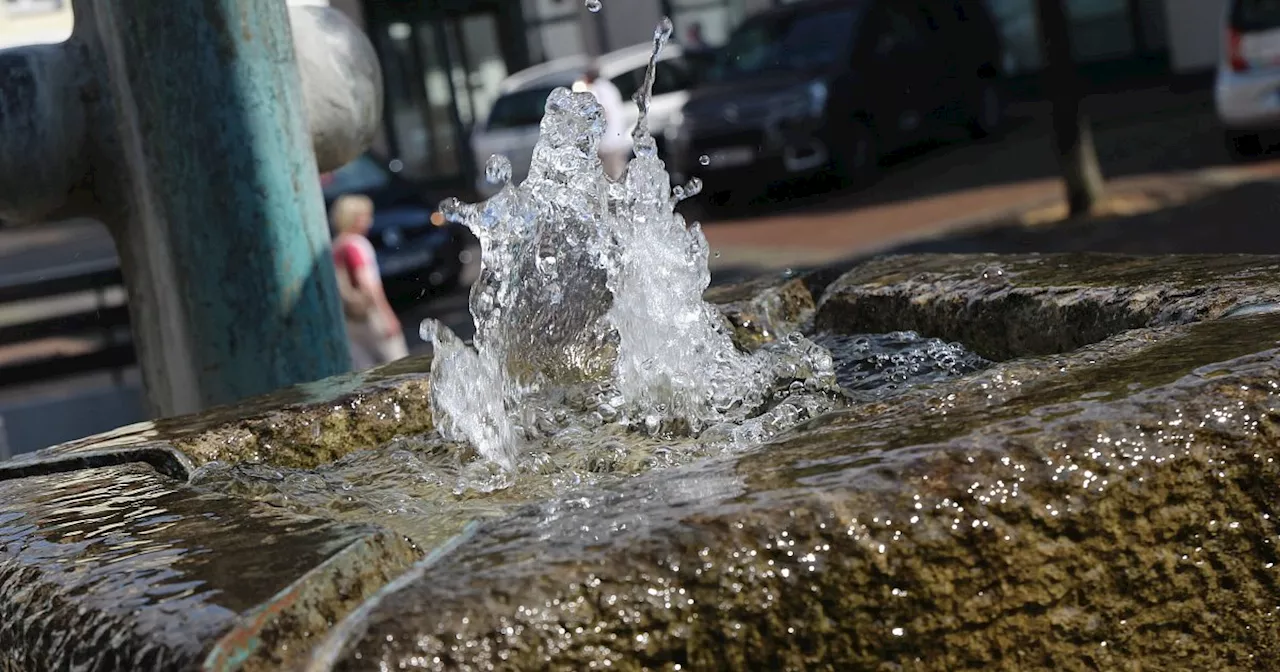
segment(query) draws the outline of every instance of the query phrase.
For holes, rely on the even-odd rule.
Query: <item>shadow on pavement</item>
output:
[[[831,190],[819,182],[774,188],[770,194],[744,204],[731,206],[711,206],[700,196],[690,204],[686,216],[708,223],[784,214],[815,214],[917,199],[949,193],[1055,177],[1060,175],[1049,137],[1049,107],[1043,102],[1017,104],[1011,111],[1011,125],[1001,138],[978,142],[956,141],[915,148],[889,160],[879,182],[859,191]],[[1181,92],[1163,88],[1094,95],[1085,102],[1095,120],[1095,141],[1103,170],[1108,178],[1195,169],[1228,164],[1230,160],[1224,148],[1221,128],[1214,114],[1211,91],[1205,87]],[[703,177],[707,192],[731,187],[716,184],[714,173]]]
[[[1280,181],[1258,180],[1221,188],[1181,204],[1129,216],[1107,216],[1032,226],[1009,220],[976,230],[949,235],[896,247],[889,253],[1001,253],[1102,252],[1140,254],[1201,254],[1224,253],[1280,254]]]

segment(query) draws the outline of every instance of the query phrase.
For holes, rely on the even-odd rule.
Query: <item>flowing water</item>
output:
[[[776,416],[745,432],[753,436],[786,425],[776,417],[806,417],[827,407],[822,393],[836,390],[831,355],[799,334],[750,355],[736,349],[718,311],[701,298],[709,283],[708,246],[698,224],[689,224],[675,210],[678,202],[701,188],[697,182],[673,188],[646,122],[654,69],[650,67],[642,90],[635,98],[641,113],[633,138],[635,156],[620,182],[605,176],[596,150],[604,128],[603,111],[592,94],[557,90],[550,96],[528,178],[518,185],[510,183],[510,165],[498,156],[487,165],[489,178],[504,184],[498,196],[478,205],[447,201],[443,212],[468,226],[482,242],[482,270],[470,300],[477,333],[471,349],[438,323],[424,324],[424,336],[435,343],[437,354],[432,370],[435,418],[443,438],[473,445],[490,468],[469,486],[485,489],[504,486],[537,441],[580,425],[583,417],[656,436],[683,437],[713,436],[733,443],[743,437],[743,423],[771,412]],[[671,23],[665,20],[654,33],[654,59],[671,34]]]
[[[592,94],[557,90],[550,96],[527,180],[513,184],[508,160],[495,156],[486,167],[488,178],[504,186],[496,196],[477,205],[447,200],[441,210],[476,233],[481,245],[481,272],[469,299],[477,334],[468,345],[442,324],[427,320],[421,333],[436,348],[431,373],[434,435],[403,438],[315,470],[293,470],[258,464],[209,464],[197,472],[195,482],[296,510],[356,521],[375,520],[427,545],[439,543],[474,519],[504,515],[513,505],[563,496],[648,471],[754,448],[797,424],[857,401],[883,398],[918,384],[966,374],[989,364],[961,347],[906,332],[883,335],[785,334],[751,354],[735,347],[727,320],[702,298],[710,280],[708,244],[699,226],[676,213],[677,203],[701,190],[699,181],[673,187],[645,122],[656,57],[672,33],[666,19],[655,30],[653,57],[642,89],[634,98],[642,113],[633,135],[635,155],[621,181],[606,177],[596,149],[604,127],[602,111]]]

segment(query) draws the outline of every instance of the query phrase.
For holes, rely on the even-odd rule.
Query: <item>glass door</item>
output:
[[[469,182],[475,169],[468,146],[470,130],[484,117],[498,94],[500,84],[509,72],[501,38],[501,15],[494,9],[449,12],[437,11],[414,17],[396,17],[375,32],[382,55],[387,95],[387,122],[405,174],[412,179],[435,183]]]
[[[428,104],[423,111],[428,150],[430,174],[426,177],[432,180],[444,180],[464,175],[461,141],[462,136],[457,97],[454,87],[451,63],[446,48],[447,39],[445,27],[438,21],[422,21],[416,24],[416,44],[420,60],[420,77]]]

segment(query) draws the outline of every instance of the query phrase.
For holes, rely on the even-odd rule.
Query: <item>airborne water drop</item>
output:
[[[513,171],[511,161],[504,155],[495,154],[490,157],[486,163],[485,170],[486,178],[491,184],[500,185],[506,185],[511,179]]]

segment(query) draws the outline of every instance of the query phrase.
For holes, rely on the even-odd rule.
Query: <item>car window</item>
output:
[[[693,76],[688,63],[682,58],[671,58],[660,62],[656,65],[654,89],[654,94],[659,95],[686,90],[693,86]]]
[[[711,79],[722,80],[734,79],[736,75],[747,75],[763,71],[771,66],[776,54],[774,31],[775,26],[758,22],[753,25],[746,27],[733,35],[720,53],[718,61],[712,69]]]
[[[1232,12],[1232,24],[1239,29],[1253,31],[1280,28],[1280,0],[1235,0]]]
[[[655,78],[653,90],[654,95],[663,95],[669,93],[686,90],[692,86],[692,75],[689,67],[683,58],[668,58],[657,63],[655,67]],[[642,87],[647,65],[632,70],[615,77],[611,80],[625,98],[628,98]]]
[[[545,113],[546,101],[555,87],[540,87],[515,91],[498,98],[493,105],[486,123],[486,129],[493,130],[514,128],[538,125]]]
[[[344,194],[369,193],[385,188],[391,180],[389,172],[376,160],[368,155],[364,155],[338,169],[322,177],[323,192],[327,200]]]
[[[926,43],[922,30],[921,15],[901,6],[886,6],[881,17],[881,27],[877,34],[874,52],[877,57],[886,57],[905,49],[914,50],[922,48]]]
[[[734,33],[719,55],[709,74],[711,79],[722,81],[737,79],[770,71],[797,71],[825,67],[841,61],[854,33],[855,22],[860,13],[853,7],[841,7],[805,13],[798,13],[770,21],[758,21],[745,26]]]
[[[614,77],[611,81],[625,99],[627,99],[638,90],[643,80],[645,68],[637,68]]]

